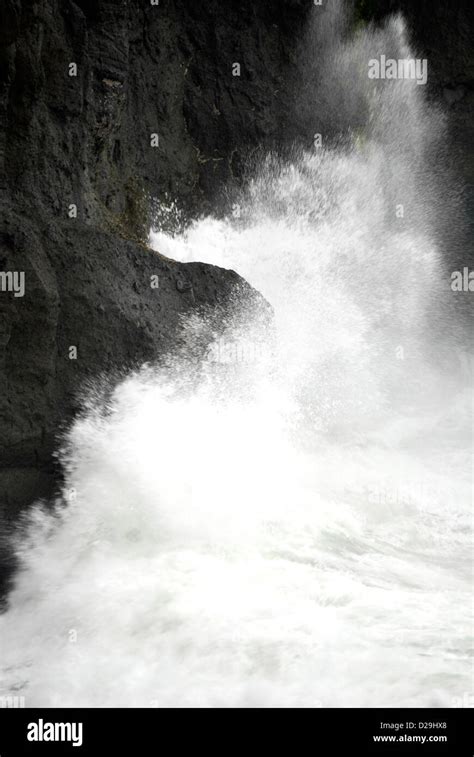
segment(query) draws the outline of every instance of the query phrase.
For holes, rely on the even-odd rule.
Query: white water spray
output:
[[[52,516],[38,506],[18,549],[23,561],[7,612],[0,618],[2,694],[22,694],[29,706],[451,706],[470,691],[469,643],[470,631],[470,412],[467,371],[459,373],[459,347],[451,355],[457,376],[436,358],[450,353],[449,327],[441,333],[433,314],[450,319],[440,243],[433,229],[439,206],[425,154],[443,128],[439,116],[428,110],[416,82],[398,81],[374,85],[366,76],[367,60],[382,51],[409,52],[399,18],[382,31],[365,31],[346,43],[334,39],[325,58],[329,91],[352,93],[355,108],[367,109],[366,130],[347,136],[342,146],[297,155],[292,163],[269,157],[259,168],[240,199],[240,218],[205,218],[174,238],[154,230],[151,241],[164,254],[182,260],[200,260],[234,268],[263,293],[275,310],[276,337],[271,350],[261,349],[260,333],[249,324],[247,335],[227,333],[215,343],[193,392],[180,393],[168,375],[149,369],[129,377],[115,390],[106,411],[96,402],[71,429],[64,461],[73,501]],[[189,339],[200,324],[189,322]]]

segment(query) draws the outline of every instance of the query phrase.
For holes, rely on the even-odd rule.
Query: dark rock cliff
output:
[[[219,185],[239,173],[242,149],[280,140],[291,91],[285,78],[308,3],[294,2],[193,2],[161,0],[158,6],[142,0],[3,0],[0,21],[1,56],[0,65],[0,157],[7,186],[17,202],[64,220],[70,203],[78,204],[78,221],[141,237],[149,229],[147,196],[178,198],[184,205],[201,211],[204,202],[213,198]],[[233,63],[241,63],[241,76],[233,76]],[[158,146],[151,147],[153,133]]]
[[[0,9],[0,150],[1,182],[0,271],[25,273],[25,296],[1,291],[0,368],[0,513],[9,520],[35,497],[51,494],[55,479],[52,455],[58,429],[76,410],[78,390],[88,378],[158,357],[175,341],[181,315],[201,306],[224,308],[229,299],[258,297],[235,273],[204,265],[183,265],[164,259],[145,246],[152,198],[178,197],[186,209],[195,213],[212,203],[221,185],[239,173],[239,147],[256,147],[277,138],[290,89],[281,98],[276,97],[304,15],[299,2],[277,3],[269,10],[264,3],[236,3],[223,6],[215,2],[153,4],[135,0],[3,0]],[[242,63],[241,77],[232,77],[232,64]],[[150,287],[151,276],[159,276],[159,289]],[[77,349],[77,358],[71,360],[71,348]]]
[[[180,315],[200,305],[223,306],[233,295],[257,297],[235,273],[200,264],[184,265],[163,258],[145,246],[154,201],[177,200],[189,215],[219,207],[223,187],[238,183],[247,157],[251,152],[311,141],[320,118],[313,108],[296,118],[297,97],[306,73],[298,49],[309,14],[322,11],[309,0],[159,0],[158,5],[145,0],[0,0],[0,271],[24,271],[27,280],[24,298],[0,291],[0,514],[9,520],[35,497],[49,494],[54,484],[53,454],[56,430],[76,409],[78,387],[91,376],[156,358],[174,342]],[[434,57],[434,86],[444,94],[459,142],[468,139],[472,109],[472,57],[470,52],[468,3],[417,2],[400,4],[408,14],[419,47]],[[394,1],[373,2],[356,2],[358,16],[365,21],[401,6]],[[159,276],[159,289],[150,287],[151,276]],[[77,359],[70,359],[70,347],[77,347]],[[233,76],[233,65],[240,64],[240,76]]]

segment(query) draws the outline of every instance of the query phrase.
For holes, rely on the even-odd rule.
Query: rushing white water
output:
[[[183,393],[166,372],[147,369],[124,380],[109,400],[106,413],[97,401],[71,429],[64,459],[71,502],[52,516],[38,506],[18,547],[23,563],[6,613],[0,618],[2,694],[25,695],[27,706],[456,706],[472,691],[470,586],[471,578],[470,464],[472,414],[467,349],[453,316],[441,244],[433,225],[441,211],[425,155],[441,133],[442,121],[423,101],[422,87],[407,81],[374,82],[366,79],[367,60],[382,51],[408,52],[399,18],[380,31],[368,30],[345,42],[334,39],[326,53],[330,89],[357,92],[369,115],[364,134],[349,135],[339,147],[316,149],[285,163],[269,156],[238,201],[240,217],[202,219],[176,237],[154,230],[151,243],[171,258],[212,262],[237,270],[267,298],[276,312],[273,347],[262,347],[260,330],[250,322],[245,334],[228,332],[213,344],[194,390]],[[194,320],[187,326],[190,340],[198,325]],[[397,205],[404,204],[404,217],[397,217]]]

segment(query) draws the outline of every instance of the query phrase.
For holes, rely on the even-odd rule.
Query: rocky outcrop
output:
[[[240,299],[245,305],[260,298],[235,272],[203,264],[181,264],[165,258],[145,247],[94,229],[65,223],[40,226],[22,217],[8,222],[0,240],[0,258],[2,269],[24,273],[24,295],[17,297],[14,292],[3,292],[1,303],[1,354],[0,375],[2,430],[0,441],[0,486],[4,511],[12,517],[22,504],[51,490],[54,469],[52,462],[57,433],[77,409],[81,387],[98,375],[136,366],[165,354],[180,337],[182,315],[215,307],[224,310],[229,299]]]
[[[52,495],[61,479],[53,458],[59,435],[80,407],[82,390],[103,374],[114,381],[127,370],[148,361],[158,361],[175,345],[180,343],[183,317],[191,313],[206,313],[212,329],[214,321],[223,322],[240,304],[244,310],[255,305],[267,319],[270,314],[268,306],[236,273],[200,263],[181,264],[163,257],[143,245],[78,223],[53,221],[46,222],[12,214],[5,218],[0,239],[0,269],[24,275],[24,290],[2,292],[0,304],[0,462],[0,590],[12,567],[7,537],[20,511],[35,499]]]

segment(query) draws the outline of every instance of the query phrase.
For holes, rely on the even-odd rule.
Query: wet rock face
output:
[[[292,137],[283,127],[292,90],[287,74],[292,68],[292,52],[298,32],[311,5],[306,2],[224,3],[208,0],[151,3],[140,0],[41,0],[2,0],[2,49],[0,65],[0,141],[9,148],[2,151],[5,178],[12,192],[48,213],[64,219],[70,203],[75,203],[84,222],[142,236],[147,229],[147,196],[179,198],[184,206],[196,210],[211,205],[217,186],[239,174],[241,156],[249,149]]]

